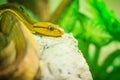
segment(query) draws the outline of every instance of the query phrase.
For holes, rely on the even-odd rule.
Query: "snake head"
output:
[[[57,25],[53,24],[49,22],[38,22],[34,24],[33,25],[33,31],[37,32],[38,33],[43,35],[48,36],[58,37],[63,35],[64,34],[64,30]]]

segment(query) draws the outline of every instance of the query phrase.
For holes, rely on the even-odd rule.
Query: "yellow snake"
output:
[[[20,9],[19,6],[12,4],[2,4],[4,5],[0,5],[0,42],[0,80],[37,80],[41,78],[43,70],[42,67],[42,61],[38,59],[41,57],[40,51],[37,44],[32,35],[28,29],[29,29],[43,35],[56,37],[60,36],[64,33],[63,29],[62,29],[56,25],[48,22],[35,22]]]
[[[4,5],[0,5],[0,14],[7,12],[9,12],[15,15],[25,24],[27,28],[40,34],[48,36],[52,36],[55,37],[60,36],[64,33],[63,29],[62,29],[57,25],[53,24],[49,22],[36,22],[34,21],[20,9],[20,7],[14,4],[2,4]]]

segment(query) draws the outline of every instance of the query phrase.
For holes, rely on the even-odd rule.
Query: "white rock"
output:
[[[42,58],[44,66],[44,75],[41,80],[92,80],[92,78],[91,74],[89,70],[89,68],[82,54],[78,48],[77,46],[78,46],[77,40],[75,39],[74,38],[71,34],[65,34],[61,37],[56,37],[58,38],[52,37],[40,36],[36,35],[35,37],[38,42],[39,42],[40,48],[42,54]]]

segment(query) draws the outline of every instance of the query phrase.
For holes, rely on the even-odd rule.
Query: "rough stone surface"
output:
[[[41,80],[92,80],[92,76],[89,70],[89,68],[81,52],[78,48],[77,46],[78,46],[77,40],[75,39],[74,38],[71,34],[65,34],[61,37],[56,37],[58,38],[52,37],[38,36],[37,34],[35,37],[38,42],[39,42],[40,48],[42,55],[43,64],[44,68],[44,75]]]

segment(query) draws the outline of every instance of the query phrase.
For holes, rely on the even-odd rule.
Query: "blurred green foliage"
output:
[[[111,10],[110,12],[108,8],[107,10],[106,4],[101,0],[73,0],[73,1],[66,9],[63,13],[61,17],[58,22],[58,23],[65,31],[70,33],[72,32],[74,36],[78,41],[79,43],[79,47],[87,61],[90,67],[92,74],[94,80],[119,80],[120,78],[119,73],[120,75],[120,47],[118,48],[114,51],[110,53],[109,54],[100,65],[98,62],[98,61],[100,57],[101,51],[103,47],[108,45],[114,41],[120,42],[120,36],[119,38],[120,32],[120,20],[117,19],[117,18]],[[118,65],[115,65],[115,60],[118,59]],[[104,52],[102,56],[103,56],[109,53]],[[112,48],[110,47],[109,48],[105,48],[109,50]],[[91,45],[93,46],[93,50],[91,49]],[[115,47],[115,46],[116,45],[112,46]]]
[[[3,4],[7,2],[7,0],[0,0],[0,4]]]

